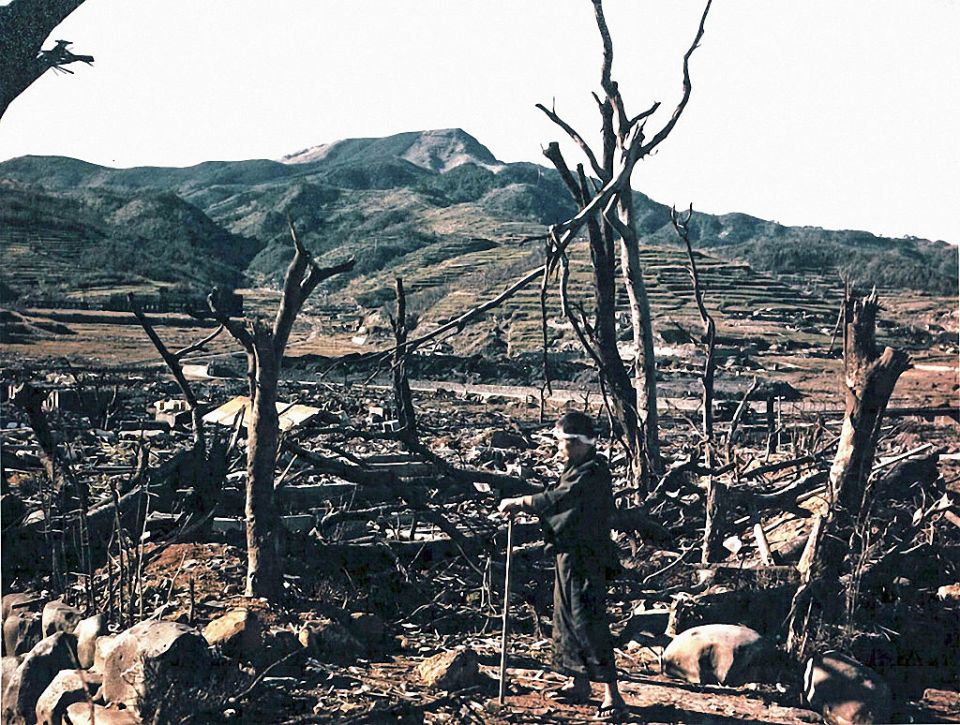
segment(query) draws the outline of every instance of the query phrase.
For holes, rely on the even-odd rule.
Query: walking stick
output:
[[[505,702],[506,682],[506,670],[508,635],[511,574],[513,527],[513,516],[509,516],[508,524],[506,559],[503,614],[501,648],[501,657],[499,679],[499,704],[503,706]]]

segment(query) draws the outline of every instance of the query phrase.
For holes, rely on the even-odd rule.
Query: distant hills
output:
[[[351,139],[298,151],[276,161],[207,162],[186,168],[149,167],[112,169],[69,158],[28,156],[0,163],[0,243],[4,258],[0,287],[6,299],[55,294],[120,285],[179,283],[200,289],[280,278],[292,254],[286,219],[293,219],[307,245],[325,264],[352,254],[358,262],[352,278],[335,282],[362,302],[375,306],[392,276],[417,269],[424,289],[432,285],[448,292],[454,287],[458,258],[484,258],[486,281],[505,278],[537,250],[518,250],[517,240],[575,212],[555,172],[532,163],[502,163],[474,137],[459,128],[405,133],[378,139]],[[846,271],[862,282],[941,294],[958,293],[957,249],[945,243],[910,238],[889,239],[862,232],[784,226],[743,214],[696,214],[691,222],[691,236],[699,249],[724,259],[746,261],[757,270],[775,273],[833,275]],[[677,247],[667,207],[637,193],[635,203],[644,245]],[[453,271],[431,282],[424,270],[438,265]]]

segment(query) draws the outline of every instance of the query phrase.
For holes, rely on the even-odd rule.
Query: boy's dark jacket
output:
[[[607,462],[603,456],[596,455],[577,466],[568,466],[563,472],[557,484],[541,493],[532,496],[530,508],[539,514],[546,544],[546,553],[566,552],[576,554],[581,563],[605,567],[609,576],[620,570],[614,543],[610,539],[613,505],[611,476]]]

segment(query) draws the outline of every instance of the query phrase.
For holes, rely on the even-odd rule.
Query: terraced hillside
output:
[[[352,139],[298,152],[278,161],[208,162],[187,168],[110,169],[67,158],[24,157],[0,163],[0,253],[4,254],[3,293],[25,302],[50,289],[63,297],[93,299],[126,289],[147,290],[183,283],[202,289],[217,285],[276,286],[292,254],[287,223],[292,219],[307,247],[326,264],[350,255],[358,260],[353,275],[337,277],[326,288],[346,311],[356,304],[372,312],[392,298],[395,276],[403,276],[412,295],[411,306],[424,321],[439,320],[498,290],[507,281],[538,264],[536,243],[518,243],[575,211],[554,171],[528,163],[504,164],[473,137],[459,129],[404,133],[382,139]],[[952,295],[957,293],[957,249],[945,243],[913,239],[886,239],[863,233],[784,226],[743,214],[699,214],[691,222],[691,237],[702,254],[708,304],[723,312],[721,326],[749,316],[754,322],[800,305],[802,312],[788,315],[801,336],[831,323],[841,272],[852,273],[862,283]],[[651,301],[666,330],[695,323],[684,262],[665,207],[637,192],[634,207],[645,245],[644,258]],[[539,334],[539,291],[530,288],[495,315],[511,345],[524,347]],[[572,289],[581,298],[589,275],[582,249],[574,257]],[[555,318],[550,328],[560,335],[564,323]]]
[[[9,183],[0,185],[0,253],[4,261],[0,276],[8,296],[26,302],[41,300],[68,300],[82,295],[92,299],[129,290],[152,290],[192,285],[206,291],[213,285],[237,286],[258,243],[228,232],[211,220],[205,213],[170,192],[148,191],[122,194],[94,189],[60,193]]]
[[[737,336],[737,321],[748,317],[755,325],[766,319],[779,323],[784,317],[791,318],[790,338],[800,343],[822,341],[823,331],[833,329],[841,293],[837,288],[827,294],[815,293],[752,270],[748,264],[731,262],[698,252],[697,257],[708,308],[715,313],[720,335]],[[406,269],[405,282],[416,294],[426,292],[435,299],[423,321],[437,324],[493,296],[507,285],[497,270],[512,269],[519,273],[536,267],[540,260],[526,247],[504,244],[436,265]],[[697,335],[700,323],[694,302],[684,251],[662,247],[642,247],[641,258],[645,266],[645,279],[658,333],[666,340],[685,339],[687,330]],[[542,338],[539,284],[531,284],[490,315],[494,325],[500,328],[512,350],[537,350]],[[571,274],[568,287],[570,298],[591,311],[591,273],[586,243],[578,243],[571,250]],[[563,335],[569,325],[562,318],[556,291],[548,296],[548,325],[552,336],[576,347],[571,335]],[[621,290],[618,305],[621,329],[627,334],[630,328],[627,294]]]

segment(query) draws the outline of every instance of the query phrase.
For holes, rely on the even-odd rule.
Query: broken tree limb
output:
[[[143,313],[133,294],[129,293],[127,297],[132,312],[172,374],[186,401],[191,414],[194,444],[203,453],[206,448],[203,422],[198,401],[184,374],[180,360],[183,352],[171,353],[156,332],[154,328]],[[184,351],[196,351],[215,338],[224,327],[220,325],[215,332],[194,344],[185,348]]]

